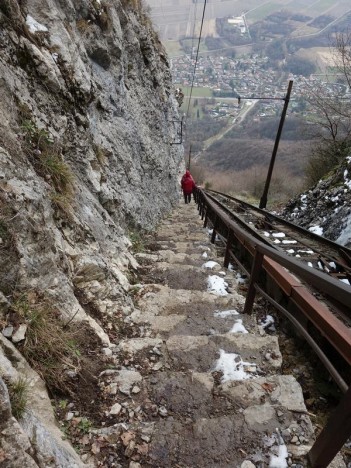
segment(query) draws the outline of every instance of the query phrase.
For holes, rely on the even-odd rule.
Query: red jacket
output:
[[[187,170],[185,174],[183,176],[181,180],[181,186],[185,194],[190,194],[192,193],[194,188],[196,187],[195,182],[189,171]]]

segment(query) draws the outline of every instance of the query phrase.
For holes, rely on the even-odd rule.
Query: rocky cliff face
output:
[[[300,194],[288,203],[282,214],[287,219],[315,233],[323,236],[349,248],[351,247],[351,155],[345,159],[345,160],[333,173],[328,175],[325,179],[319,181],[317,185],[304,193]]]
[[[128,272],[136,265],[129,251],[128,229],[153,227],[178,199],[178,177],[183,168],[182,147],[170,144],[178,140],[177,107],[173,94],[167,57],[139,1],[67,0],[2,0],[0,6],[0,275],[1,308],[0,323],[5,331],[0,350],[0,376],[12,382],[24,375],[31,387],[30,408],[22,425],[24,442],[17,442],[11,447],[32,466],[73,466],[81,463],[73,451],[62,442],[50,418],[41,407],[48,398],[40,380],[14,348],[10,341],[24,345],[31,324],[27,314],[39,302],[49,305],[61,321],[87,322],[107,347],[111,343],[103,325],[103,317],[111,317],[117,310],[128,313],[133,307],[129,294]],[[17,424],[11,417],[5,382],[0,379],[4,418],[11,427]],[[0,448],[0,462],[9,463],[11,439],[10,434]]]

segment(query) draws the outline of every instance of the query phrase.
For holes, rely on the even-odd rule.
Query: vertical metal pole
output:
[[[212,244],[215,243],[216,237],[216,232],[218,224],[218,219],[217,215],[215,215],[215,219],[214,220],[212,233],[211,238],[211,242]]]
[[[233,232],[230,230],[229,229],[227,240],[225,255],[224,260],[224,267],[227,268],[228,268],[230,261],[230,249],[233,242]]]
[[[192,145],[190,145],[189,154],[188,165],[188,169],[190,172],[191,162],[191,153]]]
[[[262,196],[260,200],[259,208],[266,208],[267,202],[267,197],[274,166],[276,156],[284,124],[287,110],[290,98],[293,82],[291,79],[289,82],[286,98],[285,96],[285,102],[280,121],[273,150],[269,167],[265,184],[264,190]]]
[[[331,415],[326,425],[308,454],[308,458],[313,468],[323,468],[327,467],[351,435],[351,385],[348,390],[337,407]]]
[[[263,259],[263,254],[257,250],[255,250],[255,255],[252,267],[250,278],[250,282],[247,294],[243,314],[251,314],[253,306],[256,293],[255,285],[257,281],[262,267]]]

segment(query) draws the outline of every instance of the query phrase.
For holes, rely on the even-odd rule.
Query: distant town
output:
[[[218,55],[199,56],[193,85],[197,92],[192,95],[194,99],[207,98],[210,104],[208,114],[215,118],[225,118],[229,114],[235,119],[240,113],[242,105],[256,103],[254,119],[258,120],[280,114],[282,107],[281,103],[277,98],[285,98],[289,80],[294,80],[289,113],[298,113],[301,117],[314,112],[306,99],[311,90],[321,86],[323,95],[328,96],[334,96],[351,97],[350,92],[344,84],[339,83],[335,76],[332,81],[328,82],[325,75],[316,75],[304,76],[286,72],[282,70],[270,67],[268,57],[253,53],[247,56],[234,58]],[[173,79],[175,86],[182,88],[185,95],[185,102],[192,83],[195,60],[195,52],[192,58],[189,54],[171,59]],[[267,100],[256,100],[254,99],[267,97]],[[216,98],[215,102],[210,98]]]

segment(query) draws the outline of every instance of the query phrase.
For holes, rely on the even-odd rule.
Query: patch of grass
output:
[[[54,141],[49,132],[44,129],[38,129],[32,119],[24,119],[20,127],[24,133],[24,138],[27,145],[27,152],[36,171],[40,176],[51,182],[57,192],[70,198],[74,192],[74,177],[70,168],[63,158],[60,147]]]
[[[88,418],[84,417],[79,421],[78,425],[78,429],[82,432],[85,433],[89,433],[90,430],[92,426],[92,423]]]
[[[129,231],[129,238],[132,243],[132,247],[134,252],[137,253],[143,252],[145,250],[145,246],[144,241],[142,237],[142,233],[140,231],[130,230]]]
[[[63,400],[59,400],[58,405],[59,409],[65,410],[67,408],[68,404],[68,400],[64,399]]]
[[[46,383],[50,391],[55,392],[60,392],[64,394],[70,394],[70,379],[66,371],[72,370],[78,373],[80,366],[80,360],[74,344],[77,332],[65,327],[60,319],[60,314],[48,301],[42,298],[35,292],[25,294],[22,294],[15,299],[11,307],[12,312],[18,314],[22,321],[25,320],[28,326],[24,343],[19,346],[20,350],[32,367],[36,370]]]
[[[7,226],[4,220],[2,219],[0,219],[0,238],[1,238],[3,242],[7,240],[9,236],[9,234]]]
[[[53,152],[46,152],[46,151],[39,155],[38,160],[40,164],[42,170],[45,175],[47,180],[51,180],[55,188],[58,192],[67,196],[73,194],[73,181],[74,179],[73,174],[70,168],[64,161],[61,155],[57,153]]]
[[[29,388],[27,380],[23,377],[19,377],[16,381],[7,383],[13,416],[17,419],[21,419],[26,411],[28,398],[28,394]]]
[[[109,151],[102,147],[98,145],[94,145],[94,150],[96,158],[100,165],[103,166],[107,163]]]
[[[82,18],[78,20],[77,19],[76,26],[77,28],[80,33],[83,34],[89,31],[92,27],[91,23],[89,20]]]
[[[72,197],[61,194],[54,191],[50,194],[50,196],[51,202],[56,214],[56,215],[69,221],[73,221],[72,203]]]

